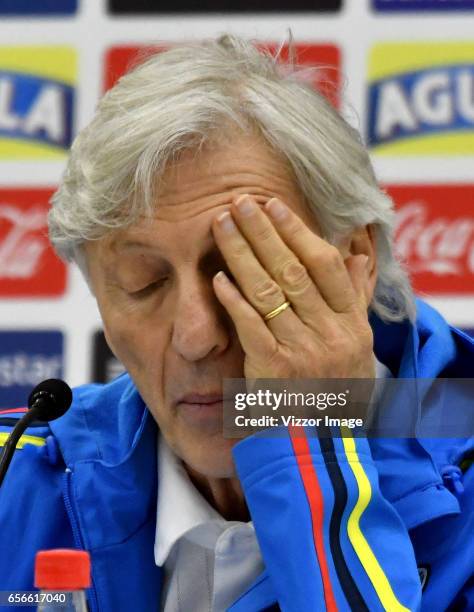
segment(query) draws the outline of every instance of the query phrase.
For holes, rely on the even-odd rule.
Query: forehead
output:
[[[248,135],[231,131],[217,141],[212,141],[197,150],[187,149],[175,160],[169,164],[160,179],[155,192],[155,204],[151,216],[143,216],[134,224],[111,234],[103,241],[105,246],[117,252],[139,249],[141,245],[145,248],[154,248],[167,254],[180,253],[184,256],[192,252],[209,249],[213,242],[211,229],[212,219],[228,207],[236,196],[243,193],[250,193],[261,205],[273,197],[278,197],[302,214],[306,212],[303,198],[287,162],[256,135]]]
[[[178,159],[168,165],[157,187],[156,194],[156,212],[167,214],[166,207],[176,208],[187,203],[196,205],[200,198],[227,195],[236,195],[250,191],[254,195],[270,195],[272,190],[288,193],[296,190],[296,183],[287,162],[257,135],[240,133],[234,130],[210,141],[197,150],[193,149],[185,150]]]

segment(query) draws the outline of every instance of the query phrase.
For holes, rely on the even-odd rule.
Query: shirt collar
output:
[[[163,436],[159,434],[158,447],[158,491],[157,514],[154,553],[156,565],[163,566],[174,544],[185,534],[197,526],[210,521],[226,522],[224,518],[211,506],[199,492],[190,479],[182,464],[164,440]]]
[[[375,356],[375,378],[380,379],[389,378],[393,378],[392,374],[386,365],[381,362]]]

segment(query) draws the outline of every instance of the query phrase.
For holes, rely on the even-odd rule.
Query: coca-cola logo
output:
[[[443,186],[395,186],[387,188],[396,203],[395,243],[397,254],[408,266],[415,288],[427,293],[474,293],[474,185],[445,185]]]
[[[397,252],[403,259],[410,262],[411,271],[415,273],[428,271],[438,275],[444,275],[448,274],[461,275],[467,272],[474,273],[474,217],[462,217],[450,219],[441,217],[430,219],[427,202],[414,201],[407,204],[398,211],[395,235]]]
[[[6,278],[30,278],[37,272],[41,257],[48,246],[45,238],[37,234],[38,230],[45,229],[47,213],[39,207],[24,212],[9,204],[0,202],[0,223],[5,220],[10,227],[0,242],[0,280]]]
[[[52,190],[0,190],[0,295],[12,297],[19,296],[52,296],[62,294],[65,289],[66,272],[64,264],[56,257],[49,243],[47,235],[47,219],[48,203]]]

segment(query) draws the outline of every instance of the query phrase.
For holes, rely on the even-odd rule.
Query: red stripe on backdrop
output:
[[[289,427],[290,437],[309,504],[312,522],[314,544],[320,568],[323,585],[326,608],[328,612],[337,612],[337,607],[331,583],[327,561],[324,547],[323,532],[324,501],[316,472],[312,463],[311,456],[311,452],[303,427]]]

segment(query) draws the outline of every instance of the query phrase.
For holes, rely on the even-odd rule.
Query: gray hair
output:
[[[415,310],[413,295],[407,275],[393,253],[394,210],[391,200],[378,186],[370,160],[357,131],[344,120],[327,100],[308,83],[308,69],[300,69],[293,60],[284,64],[279,56],[257,50],[251,42],[233,35],[225,35],[217,39],[174,47],[165,52],[155,54],[126,75],[102,98],[92,121],[75,139],[61,184],[53,197],[49,220],[50,239],[61,257],[75,261],[84,269],[81,245],[86,241],[97,239],[110,231],[133,223],[139,215],[150,214],[156,204],[154,193],[168,163],[190,148],[197,149],[233,126],[245,131],[256,130],[272,148],[286,160],[326,239],[331,242],[357,227],[374,224],[378,267],[378,277],[371,308],[383,319],[390,321],[414,318]]]

